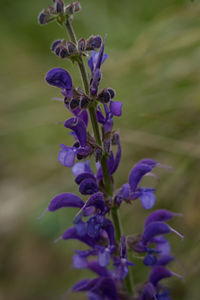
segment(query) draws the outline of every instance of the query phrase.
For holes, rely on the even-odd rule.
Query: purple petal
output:
[[[142,205],[144,209],[151,209],[154,205],[156,201],[156,197],[154,193],[152,192],[143,192],[139,197]]]
[[[103,251],[99,251],[98,256],[98,261],[100,266],[105,267],[109,265],[110,263],[110,250],[109,248],[105,248]]]
[[[86,258],[80,256],[80,255],[77,254],[73,256],[73,263],[74,267],[78,269],[87,268],[88,263],[86,259]]]
[[[105,205],[105,203],[103,195],[101,192],[96,192],[98,193],[93,194],[87,201],[84,208],[91,206],[93,206],[102,211],[104,211]]]
[[[72,169],[73,174],[76,176],[77,176],[84,172],[91,172],[92,174],[92,169],[91,171],[89,160],[85,161],[87,162],[79,162],[74,165]]]
[[[97,215],[95,216],[90,218],[87,222],[88,226],[87,227],[87,232],[88,236],[90,236],[92,238],[98,238],[100,236],[100,232],[102,225],[104,221],[104,217],[100,216],[102,215]]]
[[[98,107],[98,108],[96,112],[97,121],[102,124],[106,123],[105,122],[105,118],[99,106]]]
[[[79,188],[79,192],[84,195],[91,195],[97,192],[98,192],[99,189],[97,185],[96,180],[95,180],[91,178],[86,178],[88,179],[85,179],[80,183]]]
[[[129,192],[130,188],[128,183],[126,183],[126,185],[125,183],[119,191],[115,198],[115,201],[119,206],[123,200],[127,200],[129,197]]]
[[[147,218],[145,223],[145,227],[152,222],[159,221],[165,221],[169,220],[175,216],[180,214],[177,214],[165,209],[159,209],[161,210],[157,210],[150,214]]]
[[[52,199],[48,207],[48,210],[52,212],[56,211],[58,209],[65,207],[77,207],[81,208],[84,204],[84,202],[81,198],[74,194],[70,193],[61,193]]]
[[[151,172],[152,168],[150,165],[140,162],[138,162],[133,168],[130,173],[129,178],[129,183],[131,190],[131,192],[134,192],[136,189],[143,176],[148,173]]]
[[[68,147],[64,145],[59,145],[63,148],[59,151],[58,160],[63,166],[68,167],[72,167],[74,165],[76,154],[76,149],[75,149],[72,147]]]
[[[142,241],[145,246],[153,237],[154,237],[158,235],[166,234],[170,233],[170,228],[167,223],[161,222],[152,222],[146,227],[145,228],[142,237]]]
[[[168,240],[163,237],[157,237],[154,239],[153,240],[156,244],[156,250],[158,250],[159,251],[161,255],[166,255],[170,254],[171,250],[170,244],[169,244]]]
[[[83,236],[79,236],[75,227],[72,227],[68,229],[68,230],[63,233],[62,238],[65,240],[72,239],[76,239],[80,241],[85,243],[90,246],[93,247],[95,246],[97,240],[92,238],[87,235]]]
[[[48,72],[46,76],[46,80],[50,85],[55,86],[59,88],[64,89],[68,92],[71,92],[72,88],[72,80],[70,74],[65,70],[61,68],[54,68]]]
[[[115,116],[119,116],[117,117],[121,116],[122,112],[122,108],[123,104],[121,102],[117,101],[110,101],[110,109],[111,113]]]
[[[89,261],[88,263],[88,267],[87,265],[88,269],[89,269],[101,276],[105,276],[103,277],[109,276],[109,274],[108,270],[104,267],[100,266],[98,262],[96,261]]]
[[[86,126],[83,120],[77,117],[73,117],[73,118],[68,119],[64,124],[65,127],[70,129],[74,131],[79,141],[81,146],[83,147],[87,145],[87,137]]]
[[[88,179],[89,178],[95,180],[96,180],[95,176],[90,172],[84,172],[80,174],[75,178],[75,182],[79,185],[84,179]]]
[[[143,260],[143,263],[147,266],[152,266],[156,264],[157,260],[156,256],[154,255],[152,255],[148,254],[148,256],[147,254]]]
[[[156,265],[161,265],[165,266],[166,265],[175,259],[174,258],[174,257],[170,255],[161,255],[158,259],[156,263]]]
[[[165,278],[171,277],[172,275],[172,274],[169,270],[162,266],[155,266],[152,271],[150,275],[149,280],[155,287],[159,281]]]

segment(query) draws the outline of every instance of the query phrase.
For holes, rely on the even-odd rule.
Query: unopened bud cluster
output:
[[[40,25],[45,25],[50,22],[56,20],[57,20],[58,23],[62,23],[64,22],[66,18],[73,17],[73,15],[81,10],[81,6],[79,2],[79,1],[74,2],[66,6],[64,4],[63,0],[53,0],[53,5],[49,6],[47,9],[43,9],[39,15],[38,17],[38,21]]]

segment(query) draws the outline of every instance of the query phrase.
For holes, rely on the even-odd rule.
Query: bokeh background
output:
[[[84,11],[75,18],[74,25],[79,37],[87,37],[92,34],[107,35],[106,48],[109,58],[103,67],[104,76],[102,84],[115,88],[117,92],[117,100],[123,101],[123,116],[115,122],[116,128],[120,128],[123,147],[123,157],[121,165],[115,177],[116,187],[126,182],[128,177],[128,172],[136,161],[144,157],[151,157],[162,163],[173,166],[173,172],[161,169],[155,171],[160,178],[157,182],[151,178],[145,179],[146,184],[157,187],[157,208],[164,208],[183,213],[184,217],[172,221],[171,225],[185,235],[184,243],[171,233],[170,238],[173,251],[177,258],[170,269],[185,276],[184,282],[175,278],[167,282],[172,289],[173,300],[199,300],[200,288],[200,203],[199,199],[200,189],[200,37],[200,1],[178,0],[142,0],[138,1],[126,0],[103,0],[99,1],[87,0],[81,2]],[[76,67],[54,56],[49,49],[52,40],[65,37],[65,31],[54,23],[42,27],[37,24],[37,14],[51,3],[47,0],[1,0],[0,19],[0,98],[1,172],[0,247],[0,300],[47,300],[60,299],[60,295],[66,292],[73,283],[85,276],[85,271],[73,270],[71,257],[74,249],[79,244],[73,241],[52,243],[70,225],[75,211],[68,209],[52,214],[48,212],[39,225],[37,218],[48,204],[50,199],[58,193],[67,191],[76,192],[70,169],[62,167],[56,160],[61,142],[69,145],[72,141],[64,127],[55,123],[64,120],[70,116],[61,103],[51,101],[52,97],[60,95],[58,90],[46,85],[44,81],[45,73],[52,67],[65,67],[73,74],[75,84],[81,85]],[[140,204],[137,200],[131,207],[123,205],[120,211],[126,234],[136,233],[142,230],[144,220],[148,213],[142,209]],[[147,278],[147,272],[137,260],[134,272],[134,279],[136,283]],[[86,299],[85,295],[69,294],[69,300]]]

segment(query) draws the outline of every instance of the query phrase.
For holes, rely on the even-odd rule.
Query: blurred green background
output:
[[[148,0],[132,1],[107,0],[98,1],[86,0],[81,2],[83,10],[75,19],[74,25],[79,37],[87,37],[92,34],[107,35],[106,48],[109,58],[103,67],[104,76],[102,84],[115,88],[118,100],[123,101],[123,116],[115,122],[116,128],[120,128],[123,150],[123,159],[115,179],[117,189],[128,180],[128,172],[136,161],[145,157],[151,157],[162,163],[173,166],[173,172],[160,169],[156,171],[159,177],[158,181],[149,177],[144,180],[148,185],[157,187],[157,208],[166,208],[184,214],[184,218],[179,218],[171,222],[172,226],[185,235],[184,243],[171,233],[172,252],[176,255],[177,259],[169,268],[182,275],[186,278],[183,282],[175,278],[167,282],[172,289],[173,300],[200,300],[200,262],[200,203],[199,199],[200,189],[200,124],[200,2],[185,0]],[[75,211],[68,209],[52,214],[47,213],[39,225],[37,218],[48,204],[50,199],[59,192],[76,191],[70,169],[62,167],[57,161],[59,144],[64,143],[69,145],[72,141],[64,127],[55,123],[64,120],[70,116],[61,103],[51,101],[52,97],[60,95],[58,90],[46,85],[44,81],[45,73],[52,67],[66,67],[74,77],[74,82],[80,86],[77,67],[54,56],[49,49],[52,40],[65,37],[65,31],[54,23],[41,27],[37,23],[37,14],[51,3],[46,0],[17,0],[1,0],[0,19],[0,80],[1,114],[0,123],[1,145],[1,167],[0,254],[1,258],[0,273],[0,300],[49,300],[58,299],[74,283],[85,276],[85,271],[73,270],[71,259],[73,251],[79,244],[73,241],[53,243],[54,239],[61,235],[71,224]],[[126,234],[136,233],[142,230],[144,220],[148,213],[142,209],[140,204],[137,200],[131,207],[123,205],[120,211]],[[147,280],[147,272],[138,261],[134,270],[134,281]],[[69,299],[86,299],[84,295],[70,294]]]

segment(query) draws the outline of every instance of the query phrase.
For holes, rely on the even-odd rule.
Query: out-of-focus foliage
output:
[[[116,89],[118,99],[124,103],[123,116],[115,125],[120,128],[123,147],[123,161],[116,177],[116,188],[127,181],[128,176],[127,172],[136,161],[144,157],[151,157],[174,167],[174,172],[158,171],[159,178],[158,182],[151,178],[146,179],[147,183],[157,187],[157,206],[184,213],[184,218],[174,221],[173,226],[185,235],[185,241],[181,242],[175,237],[171,235],[172,249],[178,260],[171,266],[171,270],[185,275],[185,282],[174,279],[172,286],[174,300],[199,300],[200,253],[199,217],[200,171],[200,53],[200,3],[180,0],[124,1],[105,0],[99,1],[86,0],[81,2],[84,10],[75,19],[75,28],[80,37],[99,33],[107,36],[106,51],[109,55],[109,60],[103,67],[105,83]],[[64,168],[56,161],[60,143],[72,143],[62,124],[56,126],[56,122],[63,121],[70,115],[60,103],[51,101],[52,97],[59,96],[58,90],[46,86],[43,79],[46,72],[54,66],[66,67],[76,78],[76,83],[81,85],[76,67],[59,59],[50,53],[49,46],[54,39],[64,37],[65,32],[54,23],[44,27],[37,26],[37,14],[49,4],[49,0],[28,0],[10,1],[2,0],[0,14],[0,34],[1,38],[0,55],[1,135],[1,198],[0,225],[1,248],[0,299],[7,300],[57,299],[78,279],[83,278],[83,272],[72,270],[71,259],[74,242],[53,244],[53,240],[71,225],[73,213],[67,209],[55,214],[48,213],[39,225],[36,219],[47,205],[49,200],[58,192],[76,191],[70,169]],[[123,206],[121,213],[126,233],[142,231],[143,221],[147,213],[142,210],[139,203],[135,202],[131,207]],[[146,277],[140,263],[133,258],[136,263],[134,270],[135,282]],[[70,294],[70,299],[83,299],[83,296]]]

